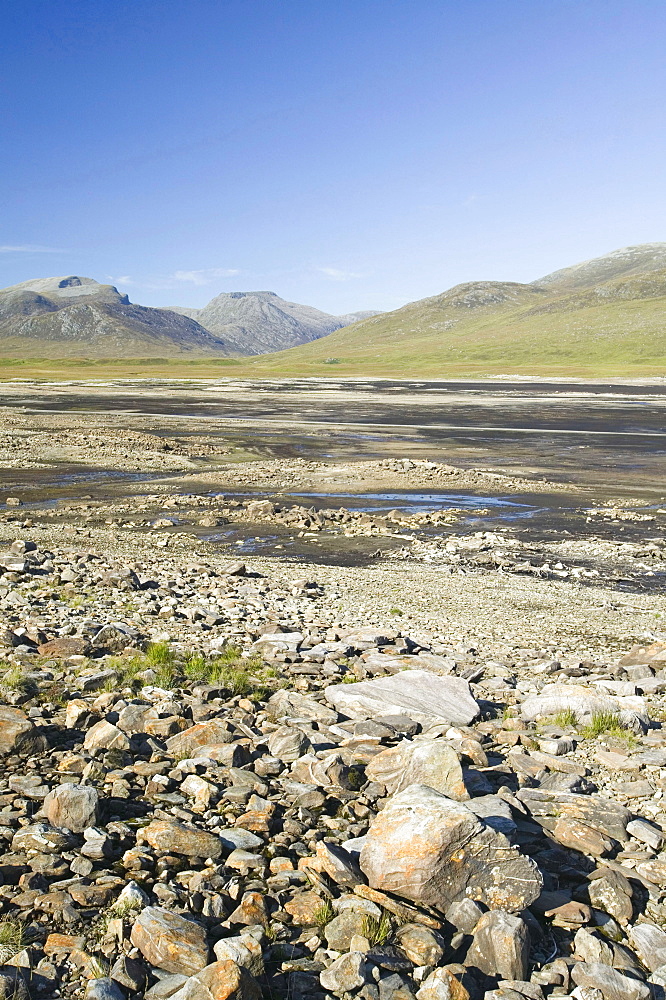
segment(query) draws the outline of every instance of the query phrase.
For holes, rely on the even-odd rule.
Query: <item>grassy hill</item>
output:
[[[376,374],[516,373],[533,374],[666,374],[666,243],[628,248],[550,275],[531,284],[486,281],[461,284],[444,293],[409,304],[393,312],[381,314],[335,332],[321,340],[259,359],[254,367],[265,372]]]

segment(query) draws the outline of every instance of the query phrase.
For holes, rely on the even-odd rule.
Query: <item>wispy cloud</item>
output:
[[[23,245],[0,245],[0,253],[60,253],[64,252],[62,249],[30,244],[25,244]]]
[[[184,282],[188,282],[198,286],[203,286],[222,278],[227,278],[237,276],[242,272],[238,269],[228,268],[207,268],[198,270],[179,270],[173,273],[173,278],[177,281]]]
[[[361,274],[333,267],[316,267],[317,272],[330,279],[336,281],[346,281],[362,277]]]

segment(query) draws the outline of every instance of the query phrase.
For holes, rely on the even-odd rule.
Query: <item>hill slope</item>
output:
[[[332,372],[322,365],[336,363],[340,372],[431,373],[467,367],[478,371],[525,372],[576,368],[599,371],[638,368],[666,374],[666,243],[627,248],[549,275],[530,284],[487,281],[464,283],[438,295],[409,304],[393,312],[381,314],[332,333],[324,342],[316,342],[257,361],[257,368],[303,372]]]
[[[213,334],[224,339],[231,349],[242,355],[252,355],[283,350],[321,338],[344,326],[376,313],[360,313],[343,316],[333,316],[311,307],[286,301],[272,291],[222,293],[212,299],[205,307],[198,309],[174,306],[166,308],[195,320]]]
[[[69,276],[29,281],[0,290],[0,357],[41,358],[119,358],[229,355],[230,350],[221,338],[215,337],[193,319],[165,310],[134,305],[113,286],[100,284],[89,278]]]

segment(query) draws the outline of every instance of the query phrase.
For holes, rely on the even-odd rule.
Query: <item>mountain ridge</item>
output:
[[[335,316],[323,312],[313,307],[285,300],[272,291],[222,292],[200,309],[175,306],[164,307],[195,320],[211,333],[224,339],[237,354],[256,355],[286,349],[321,338],[342,327],[374,313],[370,311],[364,314],[359,313]]]
[[[630,246],[554,272],[532,282],[482,281],[461,283],[445,291],[351,325],[328,335],[324,344],[316,342],[259,360],[258,366],[265,370],[314,371],[324,363],[340,365],[339,371],[435,371],[462,364],[493,369],[536,370],[545,366],[653,365],[666,372],[666,242]]]

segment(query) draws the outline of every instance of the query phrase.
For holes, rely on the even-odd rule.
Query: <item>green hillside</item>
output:
[[[452,372],[562,373],[601,374],[666,374],[666,244],[652,244],[642,247],[632,247],[556,273],[531,284],[483,281],[459,285],[444,293],[365,320],[301,347],[260,358],[255,367],[259,370],[281,372],[432,374]]]

